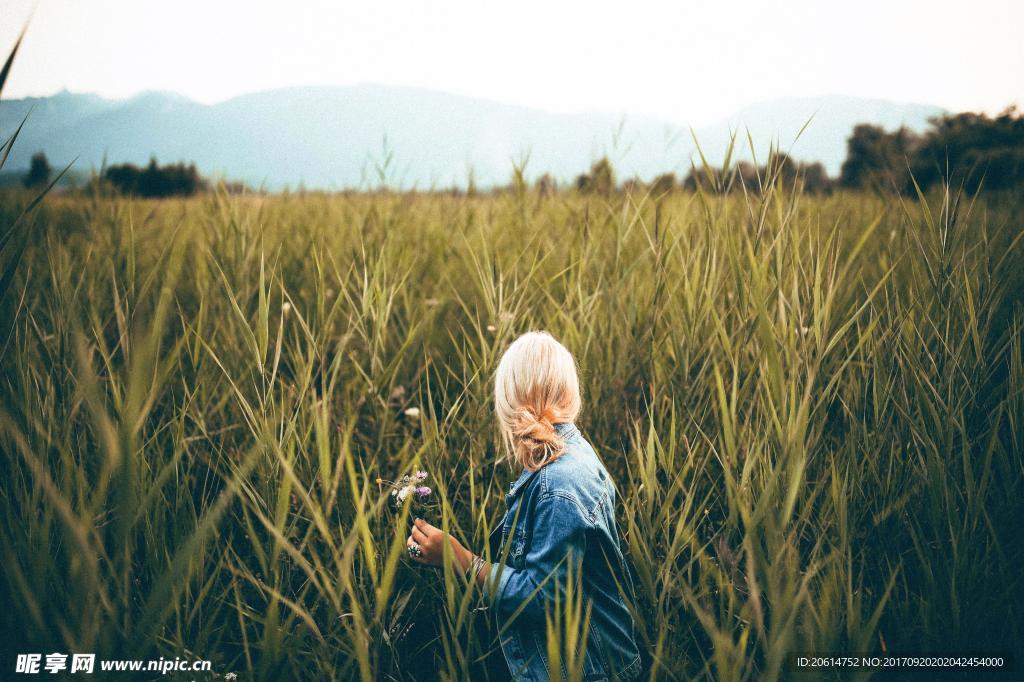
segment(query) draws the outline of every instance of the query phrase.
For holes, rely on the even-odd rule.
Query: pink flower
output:
[[[427,471],[420,470],[415,473],[415,478],[417,481],[421,481],[425,480],[428,476]],[[428,491],[429,493],[429,488]]]
[[[431,488],[426,486],[416,487],[415,491],[416,495],[422,498],[427,496],[431,494]]]

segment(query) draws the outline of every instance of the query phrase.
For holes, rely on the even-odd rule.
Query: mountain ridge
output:
[[[148,91],[120,101],[66,90],[51,96],[0,101],[0,134],[8,135],[30,113],[6,167],[27,168],[31,154],[44,150],[56,168],[78,157],[77,171],[122,162],[144,163],[153,155],[162,162],[193,161],[204,174],[227,177],[270,189],[299,186],[327,189],[375,186],[383,181],[394,187],[424,189],[466,185],[470,177],[480,187],[507,184],[514,163],[527,159],[527,177],[534,178],[548,171],[561,182],[570,181],[598,157],[608,155],[620,176],[648,179],[661,172],[687,173],[696,152],[689,127],[645,115],[592,112],[565,114],[420,88],[362,84],[349,86],[297,86],[245,94],[212,104],[199,103],[175,93]],[[938,107],[836,95],[784,99],[753,103],[716,123],[695,130],[702,151],[712,163],[720,163],[732,134],[738,135],[736,158],[750,158],[745,132],[749,129],[760,160],[773,140],[799,160],[821,161],[834,176],[845,155],[845,140],[857,122],[925,129],[929,118],[945,112]],[[796,140],[796,135],[809,117],[811,122]]]

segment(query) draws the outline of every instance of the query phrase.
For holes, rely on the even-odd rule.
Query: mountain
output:
[[[118,102],[91,95],[63,92],[51,97],[0,101],[0,134],[7,136],[29,114],[6,168],[27,168],[31,153],[44,150],[55,168],[76,159],[75,169],[99,168],[103,162],[144,164],[152,155],[162,162],[194,161],[204,174],[222,176],[273,189],[300,185],[330,189],[377,186],[382,178],[396,187],[439,188],[465,184],[471,173],[479,187],[508,182],[513,164],[528,158],[527,173],[532,178],[546,172],[568,182],[604,153],[611,158],[620,176],[648,178],[665,171],[687,173],[695,150],[690,128],[646,117],[601,113],[561,114],[421,89],[362,84],[358,86],[289,88],[245,95],[214,105],[201,104],[172,93],[150,92]],[[765,102],[743,110],[717,124],[695,131],[708,160],[721,162],[731,133],[738,132],[742,141],[739,158],[747,157],[746,129],[753,136],[760,159],[773,138],[798,159],[823,161],[834,174],[845,156],[845,141],[856,122],[924,129],[928,118],[943,112],[935,107],[833,96]],[[815,117],[794,146],[793,137],[811,116]]]

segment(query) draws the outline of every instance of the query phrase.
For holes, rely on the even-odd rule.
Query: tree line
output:
[[[161,165],[153,157],[146,166],[140,167],[130,163],[117,164],[106,167],[93,177],[86,189],[150,198],[163,198],[175,196],[190,196],[206,190],[209,184],[200,174],[194,164],[177,163]],[[22,180],[26,187],[34,188],[48,185],[53,177],[53,169],[44,152],[38,152],[32,156],[29,170]]]
[[[153,198],[162,198],[176,196],[190,196],[205,190],[207,186],[206,180],[202,178],[194,164],[175,163],[160,166],[154,157],[145,167],[139,167],[129,163],[114,165],[105,169],[101,176],[101,182],[112,187],[122,194]]]
[[[847,155],[838,178],[830,178],[821,162],[800,162],[782,153],[771,153],[768,162],[760,166],[744,160],[725,169],[708,165],[695,165],[681,181],[674,173],[663,173],[647,183],[635,178],[618,183],[613,166],[607,158],[601,158],[575,180],[575,188],[579,193],[607,196],[618,190],[634,191],[641,189],[657,197],[678,189],[718,192],[757,191],[772,177],[791,187],[798,182],[806,193],[828,193],[838,188],[911,194],[945,182],[973,193],[982,188],[996,190],[1024,186],[1024,116],[1012,107],[994,117],[975,113],[961,113],[932,118],[928,130],[920,134],[904,127],[891,132],[871,123],[856,126],[847,141]],[[143,168],[129,163],[107,166],[90,182],[91,188],[128,195],[156,198],[191,195],[208,190],[210,183],[199,174],[195,164],[175,163],[160,166],[154,157]],[[54,173],[44,153],[34,154],[30,167],[22,182],[29,187],[46,186]],[[547,173],[536,182],[537,191],[544,196],[558,190],[558,183]]]
[[[904,127],[890,133],[875,125],[857,125],[847,143],[847,157],[842,166],[839,182],[843,187],[914,193],[916,185],[924,190],[944,181],[973,193],[981,187],[994,190],[1007,189],[1024,184],[1024,117],[1013,107],[994,117],[973,113],[964,113],[933,118],[931,129],[920,135]]]
[[[974,194],[980,189],[999,190],[1024,186],[1024,116],[1013,107],[994,117],[973,113],[964,113],[931,118],[929,130],[919,134],[905,127],[892,132],[873,124],[857,125],[847,141],[847,155],[838,178],[831,178],[820,162],[800,162],[783,153],[772,152],[767,163],[759,166],[743,160],[726,169],[703,164],[697,165],[680,181],[675,174],[665,173],[646,183],[635,178],[624,181],[620,188],[627,190],[643,189],[655,197],[679,189],[719,192],[756,191],[772,177],[789,186],[799,182],[805,192],[828,193],[838,188],[912,194],[945,182]],[[608,159],[603,157],[592,165],[590,171],[577,177],[575,185],[579,192],[607,195],[617,188],[614,171]],[[542,180],[546,187],[552,181],[546,175]]]

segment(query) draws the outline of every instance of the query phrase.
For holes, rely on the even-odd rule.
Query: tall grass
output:
[[[1,639],[14,651],[93,651],[108,657],[195,656],[255,678],[481,679],[481,658],[495,647],[480,593],[454,573],[411,566],[402,555],[410,517],[374,484],[421,466],[430,472],[438,501],[431,518],[479,551],[502,513],[503,491],[516,473],[498,460],[488,381],[501,351],[519,332],[551,329],[579,358],[586,404],[580,423],[618,482],[622,538],[636,581],[635,616],[651,679],[773,679],[784,675],[785,653],[800,650],[1011,650],[1021,643],[1024,403],[1021,293],[1020,196],[1005,195],[972,202],[952,192],[900,201],[847,193],[813,198],[768,176],[762,191],[726,196],[702,192],[665,197],[512,194],[473,198],[403,194],[205,198],[159,202],[53,197],[37,209],[14,284],[21,305],[2,364],[0,535],[6,596]],[[572,592],[549,618],[551,655],[578,672],[587,609]],[[0,207],[5,218],[19,212],[25,200],[7,196]]]

